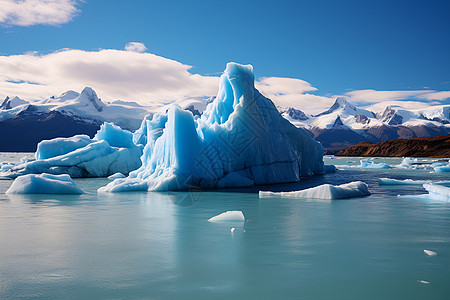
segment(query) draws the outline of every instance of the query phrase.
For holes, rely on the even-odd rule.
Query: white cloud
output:
[[[100,97],[107,101],[119,99],[130,101],[136,101],[142,104],[158,106],[190,97],[200,97],[216,95],[218,87],[218,77],[203,76],[190,73],[191,66],[152,54],[113,50],[85,51],[79,50],[66,49],[49,54],[43,55],[35,53],[29,53],[20,55],[0,56],[0,95],[18,96],[27,99],[47,98],[52,95],[57,95],[69,89],[80,91],[86,86],[90,86],[96,90]]]
[[[307,93],[318,90],[308,82],[300,79],[276,77],[264,77],[255,83],[255,87],[263,94],[272,100],[276,105],[284,107],[295,107],[308,113],[315,114],[327,109],[332,105],[334,98],[325,97]]]
[[[130,42],[125,45],[125,49],[126,51],[142,53],[146,51],[147,49],[147,48],[143,43],[135,42]]]
[[[390,106],[394,108],[400,108],[410,110],[425,109],[430,107],[430,105],[440,105],[440,103],[439,102],[435,102],[427,103],[416,101],[383,101],[385,102],[381,102],[377,103],[364,107],[366,109],[375,112],[379,112],[384,111],[384,109],[388,106]]]
[[[0,0],[0,24],[2,23],[6,25],[28,26],[40,24],[49,25],[57,25],[66,23],[71,21],[73,18],[79,11],[76,6],[81,1],[77,0]]]
[[[379,91],[371,89],[364,90],[357,90],[345,93],[345,96],[349,97],[351,102],[358,103],[363,103],[367,104],[383,102],[388,101],[397,101],[404,100],[402,101],[415,100],[436,100],[441,101],[450,98],[450,91],[421,90],[417,90],[389,91]]]

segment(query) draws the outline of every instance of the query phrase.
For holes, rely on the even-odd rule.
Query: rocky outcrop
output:
[[[450,157],[450,135],[443,135],[445,136],[428,137],[405,139],[395,139],[377,143],[365,142],[361,142],[353,146],[351,146],[342,150],[335,155],[340,156],[360,156],[383,157]]]

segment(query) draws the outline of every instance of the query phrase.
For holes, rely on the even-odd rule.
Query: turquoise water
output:
[[[450,204],[399,196],[426,193],[420,186],[381,187],[376,183],[379,177],[450,180],[450,174],[433,174],[428,170],[364,170],[350,167],[358,164],[359,158],[327,158],[326,162],[338,165],[341,170],[336,173],[306,179],[298,184],[259,187],[266,190],[291,190],[309,187],[327,182],[335,184],[358,180],[368,182],[372,196],[347,200],[321,201],[302,199],[258,198],[257,188],[220,191],[203,191],[152,193],[97,194],[95,189],[108,183],[108,179],[76,179],[77,183],[88,193],[80,196],[46,195],[4,195],[12,181],[0,180],[0,299],[281,299],[450,299]],[[228,210],[242,210],[248,220],[242,224],[223,224],[206,222],[209,218]],[[400,163],[400,159],[376,159],[375,162]],[[424,248],[438,252],[437,256],[424,255]]]

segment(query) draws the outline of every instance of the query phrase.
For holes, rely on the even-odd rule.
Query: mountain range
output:
[[[154,107],[143,106],[137,103],[118,100],[111,102],[103,102],[92,88],[86,86],[81,93],[73,91],[68,91],[58,96],[53,96],[44,100],[26,101],[17,97],[11,98],[7,97],[0,105],[0,140],[5,142],[0,143],[0,151],[32,152],[36,150],[37,143],[44,139],[49,139],[57,137],[68,137],[77,134],[86,134],[92,137],[97,131],[103,122],[112,122],[125,129],[132,131],[137,129],[145,116],[154,113]],[[321,142],[327,154],[334,154],[345,148],[363,141],[375,143],[393,139],[404,139],[420,137],[430,137],[450,134],[450,106],[433,106],[427,109],[415,110],[409,110],[387,106],[382,112],[374,112],[356,107],[344,97],[338,97],[329,109],[318,114],[314,115],[307,114],[295,107],[277,107],[281,114],[292,123],[307,130],[315,139]],[[178,103],[185,109],[190,111],[195,115],[200,115],[206,107],[214,98],[206,99],[188,99]]]
[[[329,109],[316,115],[308,115],[294,108],[278,108],[283,116],[298,127],[302,127],[308,130],[317,140],[321,142],[327,154],[334,154],[345,148],[356,144],[363,141],[375,143],[393,139],[406,139],[420,137],[430,137],[450,134],[450,106],[433,106],[427,109],[411,110],[396,108],[388,106],[381,112],[374,112],[359,108],[349,102],[346,98],[338,97]]]

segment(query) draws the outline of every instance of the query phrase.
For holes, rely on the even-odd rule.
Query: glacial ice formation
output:
[[[35,174],[30,174],[24,175],[17,177],[9,188],[6,192],[8,194],[82,194],[83,192],[79,186],[73,181],[69,175],[65,174],[59,175],[55,175],[44,173],[39,175]]]
[[[376,163],[371,161],[365,160],[360,160],[360,166],[358,167],[365,168],[383,169],[391,168],[392,167],[387,164],[383,163]]]
[[[244,222],[245,220],[244,213],[243,215],[242,211],[227,211],[225,212],[220,214],[209,219],[208,222]]]
[[[268,197],[296,198],[311,199],[324,199],[329,200],[340,199],[344,199],[356,197],[361,197],[370,195],[367,184],[360,181],[355,181],[357,182],[352,182],[335,186],[330,184],[325,184],[315,187],[303,190],[298,191],[286,192],[281,192],[259,191],[259,198]]]
[[[145,145],[142,164],[138,170],[131,172],[128,178],[117,179],[98,191],[115,192],[137,190],[174,190],[195,187],[209,188],[268,184],[299,181],[304,176],[323,173],[323,148],[303,130],[297,128],[281,116],[272,102],[261,94],[254,86],[253,66],[229,63],[220,79],[218,95],[199,118],[194,118],[191,112],[183,110],[178,106],[172,106],[165,115],[155,114],[151,120],[146,119],[134,136],[134,142]]]
[[[450,202],[450,188],[448,187],[443,186],[434,184],[428,184],[428,183],[423,185],[424,188],[428,191],[428,195],[425,195],[428,197],[434,200],[436,200],[444,202]]]
[[[126,174],[140,167],[141,163],[140,157],[142,153],[143,146],[136,146],[133,142],[133,134],[111,123],[104,123],[93,139],[85,135],[79,135],[68,138],[58,138],[50,140],[46,140],[39,143],[35,155],[37,160],[24,163],[10,168],[0,173],[0,176],[12,178],[26,174],[38,174],[42,173],[59,174],[68,174],[72,177],[105,177],[118,172]]]

